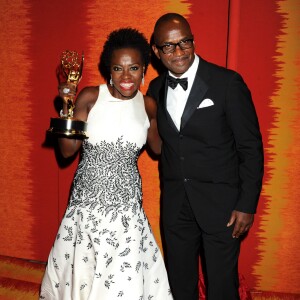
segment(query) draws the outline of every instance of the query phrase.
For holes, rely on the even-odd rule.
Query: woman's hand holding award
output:
[[[71,51],[67,50],[62,53],[61,58],[61,63],[58,76],[59,80],[59,92],[64,102],[64,106],[67,110],[66,114],[62,109],[60,112],[60,118],[51,118],[50,123],[50,127],[48,130],[48,132],[55,134],[61,137],[76,138],[83,139],[88,138],[86,133],[87,125],[86,121],[76,120],[73,116],[73,111],[75,107],[75,98],[77,90],[77,87],[82,77],[82,73],[83,67],[84,56],[80,56],[76,51]]]

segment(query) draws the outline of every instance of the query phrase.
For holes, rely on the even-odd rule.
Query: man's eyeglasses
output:
[[[189,48],[193,47],[193,38],[189,38],[187,39],[181,40],[180,42],[176,43],[167,43],[161,46],[156,45],[156,48],[160,49],[164,54],[168,54],[173,53],[176,49],[177,46],[179,46],[181,50],[191,49]]]

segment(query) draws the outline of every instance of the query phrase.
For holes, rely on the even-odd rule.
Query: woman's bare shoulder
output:
[[[95,97],[98,97],[99,91],[99,86],[86,86],[88,87],[84,87],[80,92],[78,96],[78,97],[81,96],[90,97],[88,98],[93,97],[91,98]]]
[[[156,115],[157,105],[155,99],[150,96],[146,95],[144,95],[144,98],[145,108],[149,117],[154,117],[154,119]]]
[[[87,86],[82,89],[78,95],[76,101],[77,105],[81,104],[81,103],[85,105],[93,105],[96,101],[98,97],[99,93],[99,86]]]

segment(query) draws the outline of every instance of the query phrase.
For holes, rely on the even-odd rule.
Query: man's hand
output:
[[[254,214],[250,214],[241,212],[234,210],[231,215],[231,217],[227,225],[227,227],[228,227],[234,224],[234,227],[232,235],[233,238],[239,238],[241,234],[242,235],[245,234],[251,227],[253,223],[254,219]]]

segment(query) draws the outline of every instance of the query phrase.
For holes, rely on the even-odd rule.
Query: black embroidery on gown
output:
[[[84,148],[83,155],[78,167],[73,183],[73,191],[69,206],[70,207],[78,205],[81,207],[87,207],[92,210],[96,208],[103,214],[111,216],[111,221],[114,221],[120,213],[122,214],[131,209],[135,214],[137,209],[142,206],[141,183],[141,179],[137,167],[137,160],[141,150],[134,144],[126,142],[124,146],[120,137],[116,144],[112,143],[101,142],[100,145],[94,145],[84,142],[83,146]],[[74,208],[67,217],[70,217],[74,212]]]

